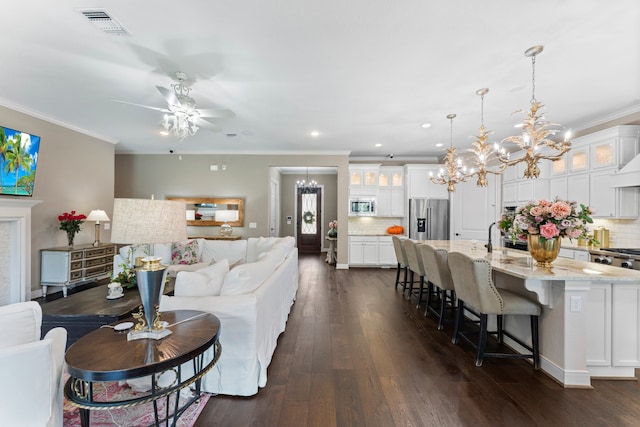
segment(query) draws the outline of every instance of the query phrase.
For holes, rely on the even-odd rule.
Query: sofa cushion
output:
[[[224,279],[220,295],[238,295],[250,293],[262,285],[262,284],[272,273],[275,269],[274,263],[268,260],[242,264],[230,270]]]
[[[176,277],[174,292],[174,296],[191,296],[195,297],[202,296],[216,296],[220,295],[221,288],[225,277],[229,270],[229,262],[225,259],[217,263],[196,271],[179,271]]]
[[[261,254],[267,252],[272,247],[276,240],[275,238],[271,237],[261,237],[257,238],[251,238],[247,239],[247,254],[246,259],[247,263],[252,263],[258,261]]]
[[[187,271],[191,272],[200,270],[209,266],[211,263],[201,262],[200,263],[190,264],[191,265],[183,264],[175,264],[167,266],[167,276],[172,278],[176,277],[178,272]]]
[[[194,240],[184,242],[180,242],[172,243],[171,258],[171,264],[185,264],[189,265],[199,262],[198,255],[198,242]]]
[[[227,259],[230,265],[236,265],[245,261],[247,252],[247,240],[226,241],[218,240],[203,240],[202,261],[207,262],[218,262],[223,259]]]
[[[172,256],[171,258],[172,252],[172,243],[155,243],[154,246],[154,256],[161,257],[161,264],[166,265],[171,264]]]

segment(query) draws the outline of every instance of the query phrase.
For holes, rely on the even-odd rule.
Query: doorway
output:
[[[307,189],[297,188],[297,206],[296,217],[297,245],[299,252],[321,252],[322,238],[322,208],[322,190],[319,186],[315,188]]]

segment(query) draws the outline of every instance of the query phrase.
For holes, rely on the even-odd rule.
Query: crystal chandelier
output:
[[[307,167],[306,176],[306,180],[298,180],[296,183],[297,188],[299,189],[301,193],[306,194],[310,193],[314,193],[317,187],[317,182],[314,180],[310,180],[309,178],[309,174],[308,169]]]
[[[196,106],[195,100],[189,96],[191,89],[184,84],[186,78],[183,78],[182,75],[178,75],[178,83],[172,85],[178,102],[174,103],[169,103],[168,109],[172,112],[169,114],[165,114],[163,120],[162,124],[165,130],[173,135],[181,142],[188,137],[195,135],[199,128],[197,122],[200,115],[199,111],[195,108]]]
[[[461,159],[456,154],[456,150],[453,146],[453,120],[456,116],[456,114],[450,114],[446,116],[451,121],[450,142],[450,147],[445,156],[445,161],[444,168],[440,168],[437,176],[433,176],[433,172],[430,172],[430,178],[433,183],[447,185],[448,192],[455,192],[455,184],[466,181],[468,178],[466,168],[463,164]]]
[[[488,164],[491,160],[496,160],[501,153],[506,155],[506,151],[497,144],[492,145],[487,142],[488,137],[494,132],[487,130],[484,126],[484,96],[489,92],[489,88],[482,88],[475,92],[481,97],[481,125],[479,129],[479,135],[476,136],[476,140],[472,143],[472,147],[470,151],[473,153],[473,161],[476,167],[470,168],[468,175],[470,177],[478,175],[477,186],[484,187],[488,187],[488,182],[486,177],[488,173],[499,175],[505,170],[506,165],[500,162],[497,169],[489,169]]]
[[[517,144],[524,152],[524,156],[516,159],[511,159],[509,154],[504,152],[499,155],[499,161],[508,166],[513,166],[521,162],[526,162],[527,166],[524,173],[525,178],[538,178],[540,171],[538,164],[541,159],[554,161],[559,159],[572,147],[568,132],[562,142],[556,142],[548,138],[558,133],[559,129],[552,129],[560,125],[546,121],[543,115],[543,105],[535,99],[535,66],[536,56],[542,52],[543,46],[537,45],[525,50],[525,56],[532,58],[532,92],[531,105],[523,122],[521,135],[510,136],[501,141]]]

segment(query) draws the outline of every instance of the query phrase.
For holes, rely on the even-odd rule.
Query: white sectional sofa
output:
[[[159,310],[198,310],[214,313],[221,321],[220,340],[222,352],[217,365],[203,378],[202,391],[218,394],[248,396],[256,394],[259,388],[267,384],[267,370],[276,347],[279,335],[285,330],[286,322],[298,288],[298,253],[293,236],[281,238],[251,238],[247,240],[223,241],[197,239],[199,254],[197,271],[190,271],[193,264],[186,266],[189,270],[173,267],[176,272],[174,296],[162,296]],[[191,364],[185,364],[182,369],[192,369]],[[154,254],[163,257],[162,248]],[[116,261],[122,264],[123,258]]]

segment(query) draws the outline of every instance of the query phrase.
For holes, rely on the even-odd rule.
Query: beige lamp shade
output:
[[[238,211],[236,210],[217,210],[215,213],[215,221],[220,222],[238,221]]]
[[[187,240],[186,225],[186,204],[182,201],[143,199],[120,199],[116,198],[114,204],[111,237],[111,243],[130,244],[177,242]]]
[[[99,224],[101,220],[102,221],[105,222],[109,222],[110,220],[108,216],[104,210],[92,210],[89,214],[86,219],[86,221],[94,221]]]

